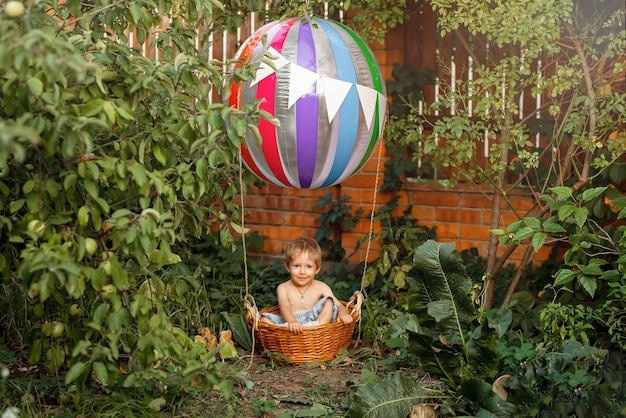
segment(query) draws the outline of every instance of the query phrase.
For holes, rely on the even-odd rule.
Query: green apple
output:
[[[98,245],[96,240],[90,237],[86,238],[85,239],[85,245],[86,251],[89,256],[92,256],[97,251]]]
[[[110,276],[112,273],[112,269],[111,264],[109,260],[106,260],[101,263],[100,262],[100,266],[104,271],[107,276]]]
[[[10,172],[10,168],[7,162],[0,169],[0,178],[7,178]]]
[[[36,219],[30,221],[27,227],[28,231],[33,233],[40,237],[42,236],[46,228],[45,223],[40,220]]]
[[[65,328],[65,327],[62,323],[58,322],[55,322],[54,326],[51,333],[51,336],[55,338],[59,338],[63,335]]]
[[[69,312],[70,316],[75,317],[79,316],[82,312],[81,308],[76,304],[72,304],[69,309]]]
[[[11,0],[11,1],[6,2],[4,11],[7,16],[11,18],[17,18],[23,16],[25,9],[23,4],[19,1]]]
[[[108,285],[104,285],[101,290],[104,297],[108,297],[108,296],[117,292],[117,290],[115,286],[111,284],[106,284]]]
[[[217,217],[218,215],[218,219],[222,221],[226,219],[227,217],[225,213],[221,211],[219,211]]]
[[[33,299],[39,296],[40,292],[40,284],[37,282],[33,282],[30,286],[27,292],[27,295],[32,299]]]

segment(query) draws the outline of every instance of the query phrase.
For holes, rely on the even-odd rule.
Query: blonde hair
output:
[[[308,237],[301,237],[293,240],[287,245],[285,256],[285,265],[289,266],[294,258],[303,253],[307,253],[315,263],[317,268],[320,268],[322,264],[322,250],[316,240]]]

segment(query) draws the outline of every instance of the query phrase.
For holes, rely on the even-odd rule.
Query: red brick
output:
[[[411,199],[413,199],[412,195],[407,192],[403,191],[401,191],[397,193],[399,197],[398,202],[399,205],[406,207],[410,205],[411,203]]]
[[[473,248],[477,248],[478,254],[482,256],[486,256],[486,244],[480,242],[459,240],[455,243],[455,247],[456,251],[460,253],[464,250],[467,250]]]
[[[492,208],[492,202],[488,198],[481,194],[464,194],[461,198],[461,206],[471,208]]]
[[[283,218],[281,212],[271,211],[262,211],[258,210],[256,211],[251,211],[246,218],[246,223],[254,224],[269,225],[283,225]]]
[[[528,191],[528,196],[522,197],[511,197],[510,200],[513,207],[522,212],[526,212],[536,207],[536,202],[532,196],[530,191]]]
[[[341,186],[346,187],[372,188],[374,188],[376,181],[376,174],[370,174],[359,172],[343,182]],[[382,173],[379,177],[379,185],[382,184]]]
[[[418,220],[420,224],[427,222],[432,223],[435,221],[435,217],[437,209],[433,207],[427,207],[417,205],[419,206],[413,206],[411,213],[413,218]]]
[[[459,224],[439,223],[436,226],[436,234],[438,240],[443,239],[459,239]]]
[[[459,206],[460,200],[459,196],[453,191],[445,192],[440,191],[436,192],[422,191],[424,192],[412,192],[410,196],[410,202],[415,205],[423,205],[442,206],[455,207]]]
[[[508,211],[502,211],[499,217],[499,228],[504,229],[509,225],[514,222],[518,220],[518,219],[512,212]],[[484,221],[485,225],[491,225],[492,215],[491,211],[485,212],[485,217]]]
[[[300,213],[301,214],[295,213],[286,213],[284,216],[284,221],[285,225],[293,226],[297,226],[310,228],[319,227],[319,222],[317,222],[318,215],[311,215]]]
[[[460,224],[460,237],[464,240],[468,240],[483,241],[488,240],[490,235],[490,231],[488,227],[484,226],[480,226],[468,225]]]
[[[475,225],[483,225],[483,210],[475,209],[440,208],[435,211],[435,220],[443,222],[451,222]]]
[[[536,260],[543,261],[548,260],[552,251],[552,247],[550,246],[544,246],[537,251],[535,258]]]

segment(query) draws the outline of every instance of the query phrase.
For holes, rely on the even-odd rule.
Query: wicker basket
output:
[[[253,325],[249,317],[248,321],[252,326],[256,325],[255,338],[262,351],[266,350],[272,353],[281,353],[274,357],[278,360],[294,364],[309,362],[320,362],[332,360],[336,357],[338,351],[349,347],[352,341],[355,324],[360,318],[360,309],[362,297],[359,292],[355,292],[349,303],[339,302],[345,305],[352,316],[353,320],[351,324],[345,325],[339,321],[332,323],[314,326],[305,326],[300,334],[296,335],[292,334],[287,327],[258,321]],[[260,313],[268,313],[281,314],[277,305],[260,311]]]

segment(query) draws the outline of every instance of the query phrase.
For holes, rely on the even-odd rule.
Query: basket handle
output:
[[[259,321],[258,310],[253,296],[247,293],[244,298],[244,307],[246,315],[246,319],[249,324],[251,324],[254,331],[258,330],[258,323]]]
[[[346,305],[346,308],[351,315],[355,310],[358,314],[358,318],[360,319],[361,315],[361,308],[363,301],[363,297],[364,299],[362,292],[357,290],[353,294]]]

